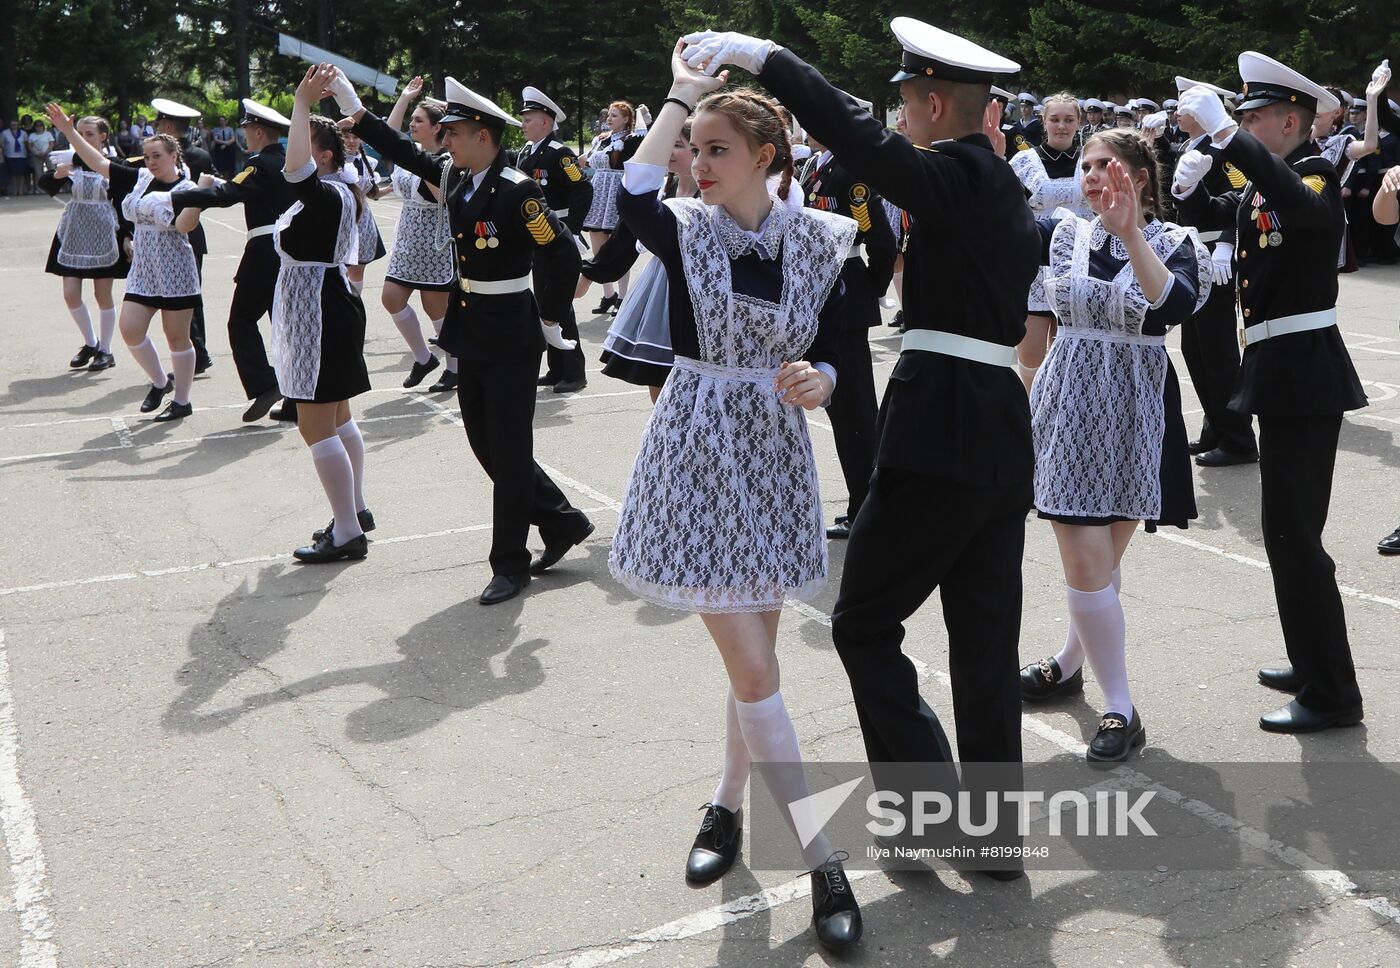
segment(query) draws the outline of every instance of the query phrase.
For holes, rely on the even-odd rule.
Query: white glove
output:
[[[1373,73],[1372,78],[1372,82],[1378,83],[1384,80],[1388,83],[1391,76],[1391,71],[1388,58],[1385,58]]]
[[[1141,122],[1141,130],[1143,134],[1149,138],[1154,138],[1164,131],[1167,123],[1167,113],[1163,111],[1153,114],[1144,117]]]
[[[363,106],[354,89],[341,70],[338,67],[329,84],[328,89],[334,98],[343,116],[351,116],[362,110]]]
[[[1232,266],[1234,249],[1234,245],[1225,243],[1217,243],[1211,255],[1211,272],[1213,283],[1217,285],[1229,285],[1233,276],[1233,270]]]
[[[738,67],[756,75],[760,73],[767,60],[779,47],[771,41],[734,32],[702,31],[686,35],[683,39],[688,46],[681,55],[689,67],[698,68],[699,63],[708,62],[704,72],[713,77],[725,64]]]
[[[563,338],[560,326],[556,323],[551,323],[541,320],[541,329],[547,344],[559,350],[572,351],[577,345],[576,341]]]
[[[1225,109],[1219,95],[1204,86],[1198,85],[1191,88],[1181,95],[1177,110],[1179,115],[1185,113],[1194,117],[1204,131],[1213,138],[1221,131],[1230,127],[1234,124]]]
[[[1175,173],[1172,192],[1177,198],[1183,198],[1189,195],[1213,165],[1213,156],[1205,154],[1195,148],[1182,154]]]

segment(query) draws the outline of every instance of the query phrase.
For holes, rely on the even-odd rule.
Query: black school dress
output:
[[[63,277],[96,279],[105,278],[126,278],[130,266],[122,243],[129,230],[125,232],[110,197],[108,179],[91,171],[75,156],[70,177],[57,179],[52,172],[45,172],[39,179],[40,188],[55,198],[65,184],[71,185],[71,192],[53,239],[44,271]]]

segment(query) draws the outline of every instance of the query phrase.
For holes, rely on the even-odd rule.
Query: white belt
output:
[[[1211,230],[1213,231],[1198,232],[1198,238],[1201,243],[1205,244],[1218,241],[1226,234],[1224,230]]]
[[[848,261],[850,259],[862,258],[864,255],[864,248],[862,244],[855,244],[850,249],[847,256]]]
[[[1329,309],[1279,318],[1252,325],[1244,328],[1241,334],[1240,342],[1243,347],[1278,336],[1326,328],[1336,325],[1336,307]]]
[[[259,237],[273,235],[276,229],[276,224],[274,223],[247,230],[245,241],[250,241]]]
[[[901,352],[913,350],[947,355],[995,366],[1014,366],[1017,362],[1016,348],[979,339],[941,331],[922,329],[910,329],[903,336]]]
[[[472,293],[486,295],[501,295],[527,291],[531,285],[531,276],[528,274],[517,278],[505,280],[494,280],[488,281],[459,278],[460,289],[465,293]]]
[[[556,216],[561,219],[565,219],[569,217],[570,211],[567,207],[562,209],[555,209],[553,210]]]

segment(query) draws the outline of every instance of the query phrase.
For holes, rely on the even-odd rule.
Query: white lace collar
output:
[[[1105,241],[1109,241],[1111,257],[1120,261],[1129,261],[1129,255],[1121,240],[1107,231],[1103,226],[1100,218],[1095,217],[1091,224],[1090,246],[1096,250],[1102,250]],[[1150,220],[1142,231],[1146,241],[1151,242],[1164,228],[1162,221],[1155,219]]]
[[[778,258],[788,221],[788,208],[782,201],[771,195],[772,208],[757,232],[752,232],[740,227],[722,206],[713,206],[712,211],[713,223],[718,236],[730,260],[736,260],[750,251],[757,251],[761,259],[774,260]]]

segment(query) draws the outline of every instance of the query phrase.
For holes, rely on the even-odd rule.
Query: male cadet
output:
[[[1104,102],[1097,98],[1090,98],[1085,100],[1084,111],[1085,121],[1080,130],[1080,140],[1081,144],[1098,131],[1104,129]]]
[[[247,398],[252,402],[241,418],[247,423],[265,416],[281,397],[274,369],[270,364],[258,326],[260,319],[271,312],[280,259],[272,242],[276,219],[295,201],[289,184],[282,175],[286,153],[279,139],[286,134],[290,123],[285,116],[250,99],[242,99],[244,113],[240,123],[250,150],[244,170],[230,180],[192,191],[174,193],[172,200],[176,214],[185,208],[227,208],[241,203],[247,229],[245,248],[235,275],[235,287],[228,318],[229,342],[235,364]],[[295,404],[287,401],[274,417],[295,420]]]
[[[184,163],[191,180],[198,182],[200,176],[213,171],[212,159],[207,151],[192,145],[189,133],[190,122],[200,117],[200,111],[165,98],[156,98],[150,103],[156,113],[155,132],[171,136],[179,142]],[[202,298],[193,310],[191,325],[191,340],[196,351],[196,374],[203,373],[213,365],[206,347],[206,331]],[[195,258],[198,273],[202,282],[202,261],[208,250],[203,226],[199,225],[188,236]]]
[[[1007,133],[1006,157],[1010,157],[1018,151],[1034,148],[1040,145],[1044,139],[1044,123],[1035,115],[1035,107],[1039,103],[1035,96],[1025,91],[1017,95],[1020,117]]]
[[[1163,137],[1176,155],[1185,150],[1182,146],[1193,138],[1181,128],[1178,115],[1178,100],[1174,98],[1169,98],[1164,101],[1162,106],[1167,115],[1167,123]]]
[[[1258,450],[1249,414],[1229,408],[1239,375],[1240,365],[1233,263],[1236,241],[1233,213],[1223,223],[1203,224],[1193,219],[1193,211],[1179,206],[1178,224],[1197,228],[1200,239],[1212,253],[1213,287],[1205,305],[1180,326],[1182,355],[1203,411],[1201,434],[1188,445],[1198,464],[1206,468],[1257,462]],[[1246,177],[1238,168],[1227,163],[1211,166],[1202,179],[1200,190],[1208,195],[1222,196],[1245,185]],[[1210,141],[1193,116],[1177,115],[1187,139],[1184,150],[1204,149]],[[1179,94],[1198,86],[1224,99],[1232,99],[1234,94],[1223,88],[1179,76],[1175,79]]]
[[[848,495],[847,509],[826,532],[829,538],[845,540],[867,494],[876,458],[878,406],[869,343],[869,328],[881,325],[879,297],[888,289],[898,253],[894,234],[884,213],[880,198],[869,185],[851,176],[817,137],[808,134],[808,142],[815,154],[805,169],[802,184],[806,206],[843,215],[857,222],[858,232],[840,276],[846,293],[842,309],[839,377],[827,411]],[[874,107],[868,100],[852,99],[868,112]]]
[[[1027,395],[1012,368],[1024,331],[1026,297],[1040,262],[1041,240],[1019,180],[987,136],[997,131],[989,85],[1020,66],[953,34],[903,16],[890,23],[905,52],[897,74],[909,138],[889,130],[790,51],[764,40],[731,33],[687,35],[687,61],[737,65],[757,75],[853,176],[912,216],[905,258],[905,337],[882,404],[879,446],[869,494],[852,528],[833,624],[834,642],[850,680],[867,752],[880,784],[880,763],[921,763],[934,776],[947,775],[953,752],[938,718],[920,696],[916,668],[902,652],[903,624],[937,588],[942,593],[959,753],[964,762],[1021,764],[1021,705],[1018,664],[1025,516],[1032,503],[1033,453]]]
[[[566,118],[565,112],[539,89],[527,85],[522,92],[521,127],[527,143],[520,151],[515,166],[538,183],[549,207],[575,237],[580,237],[583,222],[590,208],[593,195],[592,185],[582,173],[575,153],[569,146],[553,138],[559,126]],[[557,393],[577,392],[586,386],[585,361],[574,311],[571,304],[560,324],[563,337],[576,343],[572,350],[562,350],[550,345],[546,350],[546,371],[537,381],[538,386],[549,386]],[[534,281],[537,291],[543,283],[540,277],[541,266],[536,264]]]
[[[1239,384],[1231,407],[1258,415],[1263,535],[1290,667],[1259,670],[1261,683],[1297,695],[1289,704],[1260,718],[1261,728],[1275,732],[1305,732],[1360,723],[1363,712],[1334,565],[1322,545],[1343,412],[1366,406],[1365,397],[1337,326],[1337,258],[1346,226],[1336,168],[1320,156],[1311,136],[1315,112],[1337,109],[1337,99],[1316,83],[1269,57],[1251,51],[1240,54],[1239,69],[1245,87],[1234,124],[1215,93],[1199,86],[1181,96],[1179,113],[1192,115],[1212,140],[1208,155],[1195,150],[1184,154],[1172,188],[1181,208],[1199,224],[1234,221],[1238,238],[1236,269],[1245,347]],[[1207,169],[1222,161],[1235,165],[1249,180],[1243,188],[1214,198],[1198,184]]]
[[[445,197],[457,256],[460,290],[452,297],[438,343],[445,351],[459,357],[458,398],[470,447],[493,483],[492,578],[478,600],[485,606],[511,599],[594,530],[594,525],[570,503],[533,458],[533,420],[539,362],[547,340],[559,344],[558,322],[569,313],[580,267],[580,253],[570,233],[550,210],[537,183],[511,166],[500,145],[505,126],[520,123],[493,103],[450,77],[445,80],[447,107],[440,123],[448,159],[422,151],[410,139],[364,109],[349,82],[339,72],[330,88],[343,114],[353,119],[355,134],[397,164],[435,185],[450,166]],[[545,548],[532,564],[526,544],[531,524],[538,526]],[[535,293],[531,294],[531,273],[536,257],[544,262]]]

